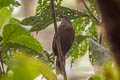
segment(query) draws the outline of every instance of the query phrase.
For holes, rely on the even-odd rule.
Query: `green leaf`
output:
[[[96,17],[98,18],[98,13],[96,7],[96,2],[93,0],[88,0],[89,4],[89,7],[91,8],[89,8]]]
[[[80,56],[79,45],[85,40],[87,40],[85,39],[89,37],[88,36],[78,35],[77,36],[76,34],[75,39],[73,43],[72,47],[69,52],[70,53],[68,54],[73,56],[71,57],[78,58],[79,54]],[[85,54],[81,54],[81,56],[83,55]]]
[[[10,4],[14,2],[14,0],[0,0],[0,9],[4,7],[6,7],[10,5]]]
[[[109,61],[105,63],[103,68],[104,72],[103,71],[104,80],[120,80],[120,72],[119,68],[115,62],[113,61]]]
[[[6,25],[9,21],[11,17],[11,12],[12,11],[8,10],[8,8],[4,8],[0,9],[0,31],[2,29],[4,25]],[[8,1],[10,0],[6,0]]]
[[[32,16],[28,18],[25,18],[22,22],[23,25],[32,25],[33,27],[32,26],[31,31],[39,31],[46,28],[47,27],[51,24],[53,23],[52,13],[51,15],[52,11],[51,13],[51,5],[49,4],[47,5],[43,5],[41,9],[41,6],[39,10],[39,6],[37,12],[35,16]],[[62,20],[60,18],[60,14],[62,13],[67,16],[71,19],[74,19],[82,16],[86,16],[87,15],[83,14],[82,13],[75,10],[71,9],[61,6],[57,5],[55,9],[56,11],[56,17],[57,21],[58,21]]]
[[[15,23],[20,24],[21,22],[21,21],[17,19],[12,17],[13,18],[11,18],[9,23]]]
[[[16,7],[17,7],[21,5],[18,1],[15,1],[11,4]]]
[[[98,34],[97,36],[98,32],[97,34],[98,25],[94,22],[96,21],[92,21],[92,23],[89,29],[87,35],[88,33],[91,37],[92,36],[93,39],[97,40],[98,38]]]
[[[100,76],[95,75],[93,76],[88,80],[102,80]]]
[[[12,5],[17,7],[21,5],[20,4],[18,1],[12,0],[0,0],[0,9],[4,7],[6,7],[10,6],[11,3]]]
[[[79,54],[79,49],[78,48],[74,48],[76,49],[72,50],[72,57],[76,58],[74,59],[78,58]]]
[[[90,47],[92,54],[92,58],[93,56],[94,62],[93,61],[94,65],[102,66],[103,63],[107,61],[111,60],[111,58],[110,51],[106,49],[102,46],[96,42],[92,39],[88,39],[90,40]]]
[[[81,35],[77,35],[75,39],[75,43],[78,44],[79,44],[84,40],[89,37],[87,36]]]
[[[96,23],[89,17],[80,17],[82,18],[75,19],[73,22],[73,24],[76,36],[75,35],[75,39],[72,47],[70,51],[70,55],[72,55],[72,57],[77,58],[79,56],[83,56],[89,49],[89,40],[85,38],[88,38],[86,37],[91,36],[96,39],[97,38],[96,34],[97,36],[96,29]],[[83,34],[87,35],[89,36],[82,36]]]
[[[8,67],[14,72],[13,75],[9,76],[11,77],[11,80],[33,80],[41,74],[48,80],[57,80],[57,79],[56,75],[52,72],[52,70],[46,63],[41,60],[35,60],[35,59],[30,57],[26,55],[24,55],[21,53],[17,52],[17,55],[15,55],[12,59],[12,56],[8,62]],[[15,51],[14,54],[16,54],[16,53]]]
[[[39,3],[39,7],[43,8],[42,7],[47,5],[49,5],[47,4],[51,2],[48,0],[39,0],[38,3]],[[54,0],[54,2],[56,5],[60,5],[63,0]]]
[[[27,32],[26,29],[17,24],[8,24],[4,27],[3,32],[3,44],[9,46],[8,43],[14,44],[16,44],[14,43],[18,44],[22,46],[24,46],[32,50],[37,52],[38,53],[42,54],[43,49],[42,48],[41,44]],[[13,46],[17,47],[15,45]]]

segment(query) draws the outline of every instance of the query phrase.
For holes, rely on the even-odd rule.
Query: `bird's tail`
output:
[[[56,73],[59,74],[61,73],[62,75],[63,69],[61,68],[60,61],[60,60],[58,56],[56,56],[55,64],[56,66]],[[64,70],[65,68],[65,62],[65,58],[61,59],[64,61],[61,62],[64,62],[63,65],[64,63]]]

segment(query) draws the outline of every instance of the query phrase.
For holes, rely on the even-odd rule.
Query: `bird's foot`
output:
[[[59,61],[64,61],[65,60],[65,56],[61,56],[60,58],[59,56]]]
[[[59,33],[55,33],[54,37],[56,40],[59,36]]]

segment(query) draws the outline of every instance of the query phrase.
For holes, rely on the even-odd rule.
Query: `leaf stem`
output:
[[[90,15],[91,15],[98,25],[99,28],[101,29],[102,28],[101,23],[97,18],[92,12],[87,5],[84,0],[82,0],[83,3],[85,7],[88,11]],[[98,43],[101,44],[102,44],[102,33],[100,29],[100,33],[98,35]]]

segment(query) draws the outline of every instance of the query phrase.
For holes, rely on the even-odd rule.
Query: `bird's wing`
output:
[[[52,46],[53,52],[55,56],[58,56],[57,45],[56,47],[55,38],[56,40],[55,35],[53,39]]]

